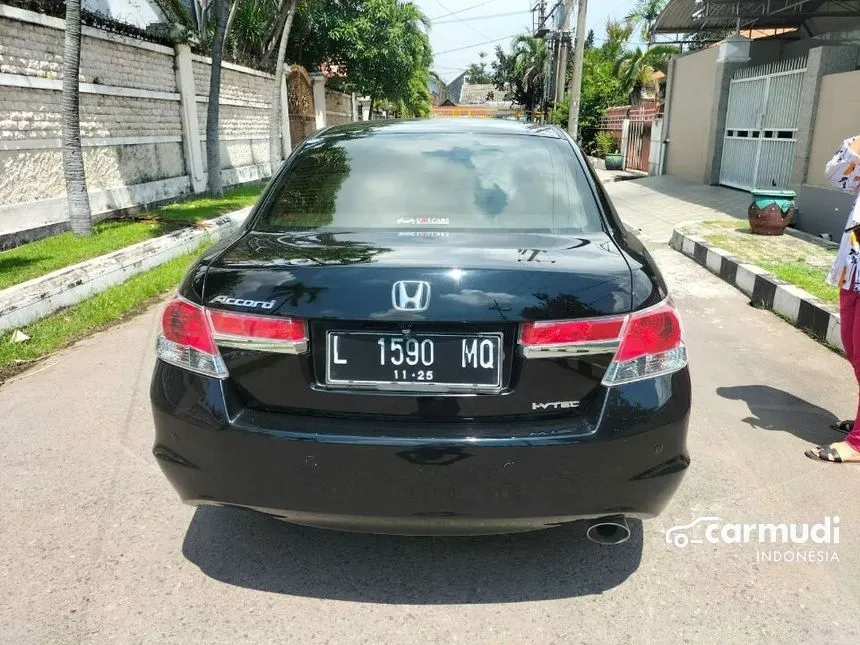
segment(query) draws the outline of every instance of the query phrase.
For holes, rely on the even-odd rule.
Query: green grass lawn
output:
[[[702,237],[709,243],[731,253],[741,260],[758,266],[787,282],[802,288],[825,302],[839,303],[839,290],[824,284],[836,254],[835,250],[813,244],[790,236],[770,237],[749,234],[747,223],[720,222],[706,222],[711,231],[721,228],[728,229],[725,233],[721,232],[703,233]]]
[[[34,362],[86,336],[139,312],[156,298],[176,288],[193,261],[200,255],[197,251],[174,259],[152,270],[136,275],[124,283],[113,287],[78,304],[54,313],[20,329],[31,339],[17,344],[11,341],[13,330],[0,334],[0,383],[11,376],[26,369]]]
[[[221,199],[203,198],[173,203],[143,214],[137,218],[106,221],[96,225],[94,235],[87,237],[78,237],[71,233],[65,233],[27,244],[0,253],[0,289],[8,287],[139,242],[163,235],[181,226],[187,226],[254,204],[265,184],[254,184],[227,191]]]
[[[839,290],[826,284],[825,281],[829,273],[829,268],[813,267],[792,263],[763,262],[761,267],[781,279],[799,287],[822,300],[837,305],[839,301]]]

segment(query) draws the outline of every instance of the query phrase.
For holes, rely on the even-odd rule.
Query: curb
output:
[[[133,276],[151,269],[185,253],[191,252],[207,243],[214,243],[236,231],[252,209],[248,207],[202,223],[199,228],[185,228],[163,236],[135,244],[101,256],[67,267],[0,291],[0,332],[21,327],[61,309],[78,303],[113,286],[124,282]]]
[[[840,320],[838,308],[822,301],[804,290],[774,276],[758,266],[747,264],[724,250],[709,244],[699,237],[685,233],[676,228],[669,244],[671,248],[684,254],[748,296],[753,305],[768,309],[786,318],[795,326],[808,332],[823,342],[844,352],[840,334]]]

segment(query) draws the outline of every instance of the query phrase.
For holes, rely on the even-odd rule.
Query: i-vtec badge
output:
[[[228,297],[229,296],[220,295],[210,300],[210,304],[221,304],[235,306],[270,310],[274,308],[276,302],[275,300],[267,301],[262,301],[246,299],[240,299]]]
[[[579,407],[580,403],[577,401],[555,401],[551,402],[532,402],[532,410],[546,410],[569,409]]]

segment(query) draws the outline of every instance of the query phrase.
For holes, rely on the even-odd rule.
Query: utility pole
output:
[[[587,0],[578,0],[577,19],[577,26],[575,34],[574,68],[569,90],[570,98],[569,111],[568,132],[574,140],[578,140],[579,120],[579,111],[581,92],[586,23],[587,5]]]
[[[546,12],[546,0],[537,0],[532,7],[533,25],[533,37],[543,39],[546,44],[549,31],[546,24],[548,17]],[[553,72],[553,57],[555,50],[550,50],[544,65],[544,82],[541,90],[540,101],[541,105],[545,104],[549,98],[549,90],[547,80]],[[543,122],[544,118],[543,109],[541,113],[540,121]],[[535,119],[535,115],[533,112],[530,118]]]
[[[568,47],[570,35],[570,16],[572,12],[574,0],[565,0],[560,21],[560,45],[558,65],[556,70],[555,97],[555,103],[557,104],[563,101],[565,89],[565,83],[568,58],[569,54]]]

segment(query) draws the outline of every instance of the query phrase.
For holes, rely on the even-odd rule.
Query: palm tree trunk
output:
[[[278,17],[268,33],[268,42],[263,50],[262,61],[268,61],[276,54],[276,48],[280,42],[279,37],[283,32],[284,25],[289,15],[291,0],[283,0],[279,4],[278,13]]]
[[[212,196],[219,197],[223,195],[223,187],[221,173],[219,126],[220,108],[219,104],[223,42],[226,36],[226,24],[229,5],[229,0],[214,0],[216,27],[211,49],[211,55],[212,61],[207,115],[206,136],[208,180],[209,191]]]
[[[277,163],[281,158],[280,126],[281,122],[281,93],[284,69],[286,48],[297,5],[297,0],[289,0],[289,7],[287,16],[281,36],[276,61],[275,80],[271,105],[270,120],[270,161],[273,174]]]
[[[193,0],[194,9],[196,24],[198,31],[198,36],[201,43],[205,40],[207,24],[208,24],[208,16],[211,5],[210,0]]]
[[[230,9],[228,18],[226,23],[225,36],[222,47],[222,55],[223,55],[228,41],[227,36],[229,34],[236,16],[239,5],[242,0],[235,0],[232,5]]]
[[[81,0],[67,0],[64,47],[62,99],[62,143],[64,176],[66,188],[68,212],[72,231],[78,235],[88,235],[92,233],[92,219],[86,184],[86,179],[81,147],[79,75],[81,47]]]

